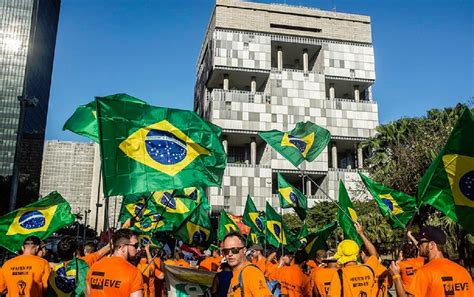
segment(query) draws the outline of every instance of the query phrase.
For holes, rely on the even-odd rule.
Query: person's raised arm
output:
[[[368,256],[373,256],[378,257],[378,255],[377,251],[375,247],[371,242],[365,235],[363,231],[363,228],[361,224],[357,222],[355,222],[354,225],[356,229],[357,232],[363,241],[364,244],[369,254]]]
[[[392,261],[390,266],[389,269],[390,274],[391,274],[396,291],[398,297],[407,297],[412,295],[408,294],[407,294],[403,285],[400,274],[400,269],[399,265],[397,261]]]
[[[418,246],[418,242],[414,236],[413,236],[411,231],[409,231],[411,230],[407,231],[407,237],[412,241],[415,246]]]

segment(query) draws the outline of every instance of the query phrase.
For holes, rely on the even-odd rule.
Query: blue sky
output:
[[[85,104],[97,96],[125,92],[159,106],[192,109],[196,61],[214,3],[210,0],[63,0],[61,10],[57,40],[47,127],[46,139],[74,140],[83,141],[87,140],[68,131],[62,131],[62,126],[78,105]],[[379,122],[384,123],[406,116],[422,116],[428,109],[452,106],[459,102],[467,102],[474,94],[473,61],[473,5],[471,0],[422,0],[318,1],[272,1],[257,1],[258,2],[284,3],[325,9],[371,16],[377,80],[374,89],[374,96],[379,105]]]

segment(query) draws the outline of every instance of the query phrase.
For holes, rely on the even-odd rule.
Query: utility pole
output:
[[[82,242],[84,246],[86,239],[86,235],[87,225],[88,227],[87,221],[88,215],[91,211],[92,210],[88,209],[84,211],[85,214],[83,228],[84,226],[83,235],[83,240]]]

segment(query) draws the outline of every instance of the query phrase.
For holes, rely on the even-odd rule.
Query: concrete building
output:
[[[0,194],[5,203],[0,212],[8,210],[8,199],[12,177],[16,171],[21,183],[18,192],[19,201],[16,206],[21,206],[37,198],[39,190],[41,162],[44,140],[52,71],[60,6],[60,0],[1,0],[0,5],[0,173],[1,181],[7,183]]]
[[[53,191],[57,191],[68,201],[71,206],[73,213],[81,213],[84,217],[86,210],[88,213],[88,223],[92,228],[96,228],[96,212],[98,208],[98,212],[97,230],[102,231],[104,222],[104,207],[105,201],[103,195],[102,187],[99,188],[100,178],[100,155],[99,146],[94,143],[86,143],[54,140],[52,141],[46,141],[44,150],[40,192],[41,196],[45,196]],[[121,198],[111,198],[109,202],[109,223],[112,227],[118,219],[121,202]],[[95,206],[98,202],[100,207]]]
[[[214,212],[223,208],[237,214],[242,214],[247,194],[253,196],[257,207],[262,209],[268,200],[273,206],[278,206],[276,173],[281,172],[287,180],[302,190],[309,197],[309,206],[326,197],[309,180],[303,180],[297,169],[258,137],[257,132],[274,129],[285,131],[292,130],[297,122],[310,121],[328,129],[332,135],[332,142],[313,163],[303,163],[300,167],[332,197],[337,199],[339,179],[343,179],[351,190],[355,187],[357,177],[356,170],[363,167],[364,152],[359,146],[360,142],[374,135],[378,120],[378,108],[371,91],[375,78],[374,50],[372,46],[371,17],[302,7],[244,2],[233,0],[217,0],[204,39],[197,63],[194,110],[204,118],[223,128],[223,143],[228,153],[228,165],[224,176],[222,188],[210,188],[208,193]]]

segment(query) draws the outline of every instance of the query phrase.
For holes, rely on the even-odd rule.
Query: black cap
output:
[[[424,238],[431,241],[435,242],[437,244],[442,245],[446,243],[446,237],[445,232],[441,229],[437,227],[431,226],[423,226],[420,231],[419,233],[415,233],[413,234],[415,238],[419,241],[423,239]]]
[[[24,240],[23,245],[28,245],[26,244],[32,245],[36,245],[40,246],[42,243],[41,239],[39,237],[35,236],[29,236]]]

